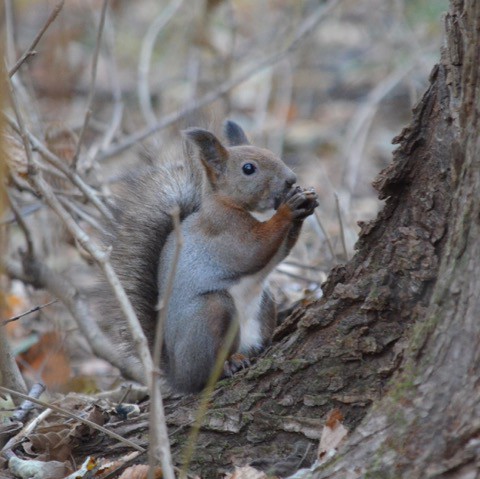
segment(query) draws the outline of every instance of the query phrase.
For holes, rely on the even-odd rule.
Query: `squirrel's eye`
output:
[[[254,164],[250,163],[247,163],[242,166],[242,170],[245,175],[249,175],[253,174],[256,170],[256,166]]]

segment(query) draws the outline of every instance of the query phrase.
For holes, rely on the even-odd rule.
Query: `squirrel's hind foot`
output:
[[[223,371],[222,378],[229,378],[239,371],[247,368],[251,366],[250,360],[245,356],[239,353],[235,353],[230,356],[230,358],[225,361]]]

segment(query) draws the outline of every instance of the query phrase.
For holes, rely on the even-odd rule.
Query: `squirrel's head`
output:
[[[206,172],[207,177],[212,189],[215,193],[227,196],[241,206],[250,211],[264,211],[278,207],[285,195],[292,187],[296,181],[296,175],[281,160],[268,150],[259,148],[251,145],[241,127],[232,121],[226,121],[225,126],[226,147],[213,133],[206,130],[195,128],[188,129],[184,133],[187,138],[195,144],[198,150],[199,158]]]

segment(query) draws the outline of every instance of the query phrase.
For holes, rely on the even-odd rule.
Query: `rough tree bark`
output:
[[[479,477],[480,445],[479,437],[480,307],[480,144],[478,140],[480,103],[480,2],[473,0],[452,0],[446,20],[447,40],[440,63],[432,71],[429,88],[415,109],[412,122],[395,141],[399,144],[391,164],[374,181],[381,198],[386,198],[386,205],[375,220],[363,225],[355,257],[346,265],[335,268],[324,286],[324,299],[296,310],[277,331],[273,347],[251,368],[218,385],[202,427],[190,469],[206,477],[218,477],[220,469],[261,457],[287,457],[298,445],[317,444],[328,410],[341,408],[347,428],[357,428],[335,461],[313,475],[320,478]],[[194,398],[166,401],[173,451],[178,460],[199,402]],[[313,459],[314,447],[308,458]]]

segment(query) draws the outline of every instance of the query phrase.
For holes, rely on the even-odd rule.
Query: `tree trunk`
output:
[[[434,129],[435,141],[431,149],[433,155],[442,156],[448,151],[444,164],[445,180],[453,186],[446,242],[441,251],[441,264],[428,309],[421,323],[415,326],[401,371],[392,383],[388,396],[373,409],[351,439],[340,461],[313,476],[319,478],[345,478],[348,471],[355,472],[347,477],[416,478],[446,477],[451,478],[480,478],[480,382],[480,150],[479,136],[480,90],[480,2],[453,0],[447,19],[447,45],[433,84],[437,96],[444,97],[444,116],[451,134],[446,136],[438,123],[427,116],[424,121]],[[444,184],[437,184],[440,194],[445,194]],[[411,160],[417,162],[425,160],[413,154]]]
[[[373,183],[386,203],[376,220],[363,224],[355,257],[346,265],[335,268],[324,286],[323,300],[297,309],[276,332],[274,345],[252,367],[217,386],[200,430],[196,450],[189,468],[204,477],[217,477],[222,469],[263,457],[270,459],[258,463],[274,465],[276,456],[298,458],[308,443],[317,445],[327,412],[339,407],[348,428],[357,428],[335,461],[313,474],[317,478],[374,477],[383,478],[478,477],[480,416],[479,382],[480,364],[480,169],[479,116],[480,2],[473,0],[452,0],[447,20],[447,43],[440,63],[432,71],[429,88],[415,109],[412,122],[395,140],[399,145],[390,164]],[[165,401],[174,456],[179,462],[199,402],[191,397]],[[314,460],[316,446],[307,454],[306,462]]]

